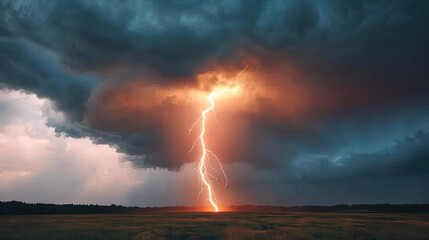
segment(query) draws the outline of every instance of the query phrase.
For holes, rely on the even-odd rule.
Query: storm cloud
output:
[[[187,153],[193,140],[185,131],[198,116],[190,110],[189,97],[176,93],[188,89],[206,90],[214,80],[207,80],[201,76],[212,71],[223,71],[233,75],[248,65],[252,83],[265,92],[252,95],[252,108],[229,112],[232,117],[217,115],[222,123],[218,135],[235,135],[214,142],[214,148],[227,163],[244,163],[262,171],[281,169],[288,175],[304,174],[290,181],[315,185],[325,181],[348,181],[353,178],[372,179],[381,172],[387,183],[416,174],[425,180],[428,174],[417,169],[427,169],[428,155],[425,146],[429,129],[429,83],[428,79],[429,29],[429,1],[376,0],[348,1],[275,0],[265,1],[131,1],[42,1],[17,0],[0,2],[0,88],[22,90],[51,100],[56,109],[64,114],[64,118],[47,116],[47,126],[55,128],[56,134],[76,138],[89,137],[94,143],[112,145],[138,167],[157,167],[177,170],[196,157]],[[0,106],[2,117],[9,109]]]

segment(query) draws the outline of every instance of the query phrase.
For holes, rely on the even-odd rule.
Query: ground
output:
[[[119,214],[63,215],[0,216],[0,239],[29,239],[33,240],[42,239],[46,240],[55,239],[119,239],[123,240],[130,239],[228,239],[234,240],[247,239],[268,239],[272,240],[291,239],[399,239],[429,239],[429,215],[423,214],[391,214],[369,213],[297,213],[275,212],[226,212],[217,214],[209,213],[141,213]]]

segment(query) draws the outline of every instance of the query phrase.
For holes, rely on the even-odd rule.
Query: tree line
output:
[[[0,202],[0,215],[24,215],[47,214],[89,214],[112,213],[162,212],[195,212],[200,210],[195,207],[174,206],[170,207],[128,207],[114,204],[110,205],[76,204],[59,204],[37,203],[28,203],[17,201],[9,201],[5,202]],[[429,204],[355,204],[353,205],[341,204],[333,206],[294,206],[290,207],[280,206],[264,206],[252,205],[230,206],[228,211],[238,211],[242,212],[251,211],[267,211],[290,212],[370,212],[393,213],[429,213]]]

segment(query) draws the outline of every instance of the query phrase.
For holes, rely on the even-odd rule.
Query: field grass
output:
[[[206,213],[140,213],[118,214],[64,215],[0,216],[0,239],[29,239],[33,240],[42,239],[46,240],[55,239],[146,239],[229,239],[233,240],[248,239],[268,239],[272,240],[295,239],[383,239],[429,239],[429,215],[417,214],[344,213],[296,213],[274,212],[227,212],[218,214]]]

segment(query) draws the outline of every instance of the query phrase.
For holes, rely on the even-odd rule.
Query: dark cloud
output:
[[[4,38],[0,39],[0,80],[4,85],[4,87],[16,90],[23,90],[37,94],[40,98],[49,98],[54,102],[56,107],[62,111],[72,120],[82,120],[85,109],[85,105],[96,84],[94,77],[88,76],[77,76],[65,72],[55,59],[54,54],[23,39],[17,39],[13,38]]]
[[[227,58],[238,58],[246,53],[261,49],[258,54],[267,54],[271,57],[293,57],[295,61],[300,60],[300,65],[316,67],[319,72],[321,63],[330,70],[336,66],[349,70],[353,67],[357,71],[377,63],[402,65],[407,63],[404,58],[408,56],[418,57],[417,51],[428,50],[425,43],[428,38],[428,32],[424,26],[427,15],[420,9],[426,9],[428,4],[424,1],[328,1],[324,2],[291,0],[287,1],[224,1],[218,2],[206,1],[174,2],[130,1],[114,3],[106,1],[91,3],[83,1],[62,1],[40,2],[23,1],[11,2],[2,7],[9,17],[2,24],[5,32],[27,38],[37,43],[61,53],[62,61],[73,68],[84,71],[123,67],[128,71],[140,71],[154,73],[163,77],[155,79],[190,77],[196,72],[203,71],[206,64],[217,60],[227,61]]]
[[[332,180],[333,179],[352,178],[356,177],[362,179],[382,177],[392,177],[404,175],[409,176],[426,175],[429,165],[429,152],[427,149],[427,143],[429,139],[429,134],[425,132],[421,131],[414,135],[399,141],[392,146],[383,150],[369,153],[348,153],[341,157],[337,160],[325,158],[321,158],[311,159],[302,165],[303,178],[312,181],[318,181],[326,179]]]
[[[417,132],[396,142],[392,142],[390,147],[378,151],[361,153],[349,153],[337,156],[331,155],[296,158],[289,164],[270,170],[262,170],[257,168],[241,165],[237,165],[233,167],[235,174],[230,175],[230,194],[234,196],[234,191],[240,190],[239,202],[243,203],[264,204],[293,205],[314,204],[367,203],[379,203],[383,202],[400,203],[426,203],[429,199],[429,192],[424,184],[429,180],[428,172],[429,168],[429,152],[426,147],[429,137],[428,132]]]
[[[340,199],[345,202],[408,202],[410,201],[420,203],[427,202],[429,198],[429,191],[421,184],[429,180],[427,173],[429,169],[429,152],[427,149],[427,143],[429,139],[429,134],[426,132],[417,132],[416,134],[399,141],[391,147],[381,151],[366,153],[353,153],[347,154],[334,162],[330,159],[312,159],[302,170],[302,180],[304,184],[322,188],[326,193],[326,200],[332,203]]]
[[[185,84],[196,85],[198,75],[219,66],[231,66],[240,69],[251,59],[258,59],[254,72],[262,69],[258,81],[278,91],[279,101],[275,107],[280,112],[291,107],[292,103],[304,105],[305,110],[291,109],[286,117],[278,117],[267,99],[258,100],[261,112],[237,114],[242,135],[235,136],[236,141],[228,140],[218,143],[218,149],[229,147],[221,156],[231,161],[248,162],[261,167],[271,167],[289,163],[303,156],[333,155],[351,151],[363,152],[382,149],[388,142],[421,129],[427,130],[427,106],[420,103],[428,100],[427,62],[424,58],[429,54],[428,1],[313,1],[307,0],[233,1],[23,1],[5,1],[0,4],[0,80],[7,88],[22,89],[52,100],[57,108],[67,114],[67,122],[48,122],[58,133],[74,137],[91,137],[95,143],[107,143],[127,154],[136,165],[176,169],[193,157],[186,155],[188,146],[183,142],[177,155],[167,151],[173,144],[168,125],[177,124],[179,114],[153,119],[147,112],[129,109],[114,112],[106,102],[119,102],[111,93],[116,91],[128,97],[129,89],[123,92],[121,86],[134,81],[142,81],[160,88]],[[174,97],[156,106],[157,112],[177,109],[184,111],[182,107],[174,104]],[[290,82],[297,84],[308,97],[298,98],[290,87]],[[397,111],[403,117],[396,121],[395,114],[387,114],[390,118],[383,118],[386,112],[404,108],[410,111]],[[419,118],[413,122],[420,128],[407,127],[406,118],[419,114]],[[372,155],[354,155],[354,159],[370,166],[372,162],[357,159],[372,159]],[[382,132],[372,133],[383,124],[390,125],[388,138]],[[230,133],[233,126],[227,122],[221,133]],[[296,76],[290,77],[287,69],[294,69]],[[364,142],[373,142],[373,148]]]
[[[138,1],[118,2],[114,3],[101,1],[97,3],[93,3],[82,1],[58,1],[47,3],[23,2],[17,3],[12,2],[3,7],[9,13],[19,19],[11,19],[18,24],[4,24],[7,32],[30,39],[37,43],[61,53],[63,62],[69,66],[80,71],[97,71],[101,69],[122,67],[132,71],[154,72],[162,77],[156,79],[173,78],[177,79],[182,76],[190,76],[204,59],[214,56],[221,49],[227,51],[227,46],[218,43],[224,42],[226,32],[221,21],[203,10],[204,4],[200,3],[192,4],[172,4],[174,7],[161,3],[149,1]]]

